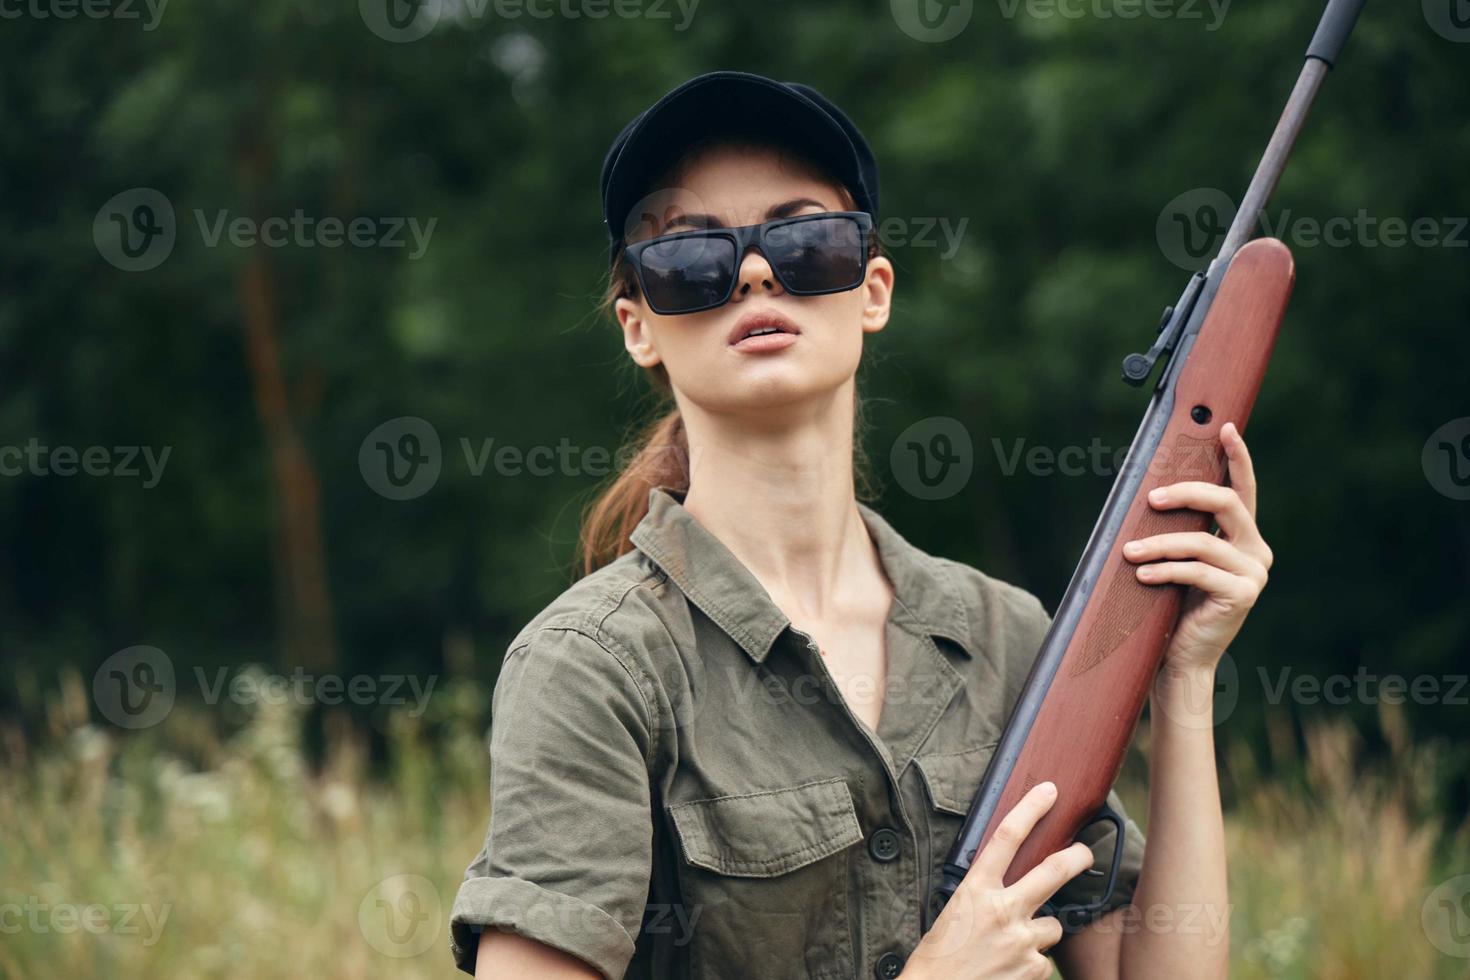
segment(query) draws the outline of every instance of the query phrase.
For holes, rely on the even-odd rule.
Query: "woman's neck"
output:
[[[875,577],[885,582],[881,562],[856,505],[853,471],[853,388],[849,384],[809,412],[780,413],[789,424],[793,414],[801,415],[798,423],[769,428],[752,427],[750,420],[714,415],[688,405],[682,411],[690,452],[691,480],[684,507],[746,566],[792,619],[823,620],[857,597],[871,595]]]

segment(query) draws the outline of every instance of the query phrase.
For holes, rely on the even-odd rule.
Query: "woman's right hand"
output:
[[[1040,906],[1067,882],[1094,864],[1091,848],[1079,842],[1053,854],[1009,887],[1002,880],[1023,841],[1056,801],[1056,787],[1046,781],[1032,788],[1006,815],[961,882],[932,927],[909,957],[901,977],[913,980],[942,977],[951,980],[1042,980],[1051,976],[1053,963],[1042,953],[1061,939],[1064,931],[1056,917],[1033,917]]]

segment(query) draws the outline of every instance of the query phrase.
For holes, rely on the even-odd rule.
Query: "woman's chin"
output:
[[[852,374],[836,377],[826,373],[816,377],[810,369],[798,369],[768,364],[757,370],[733,372],[723,380],[720,391],[701,401],[713,411],[748,416],[767,422],[779,422],[782,416],[793,418],[801,414],[798,410],[803,405],[818,406],[830,401],[836,391],[852,380]]]

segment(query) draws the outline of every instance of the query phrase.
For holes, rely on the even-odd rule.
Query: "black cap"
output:
[[[718,71],[696,76],[669,92],[625,126],[608,151],[602,165],[601,184],[605,224],[613,245],[622,240],[629,210],[653,188],[649,186],[692,142],[713,134],[749,135],[770,138],[799,150],[830,171],[851,193],[858,209],[877,217],[879,198],[878,170],[869,145],[854,123],[836,106],[811,87],[744,72]]]

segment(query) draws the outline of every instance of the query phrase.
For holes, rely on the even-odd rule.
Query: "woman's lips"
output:
[[[781,350],[792,345],[800,334],[800,330],[784,316],[772,310],[750,312],[740,317],[729,335],[729,344],[732,349],[744,353],[765,353]]]
[[[762,353],[780,350],[793,345],[797,338],[796,334],[784,332],[774,332],[749,336],[731,345],[732,349],[745,353]]]

